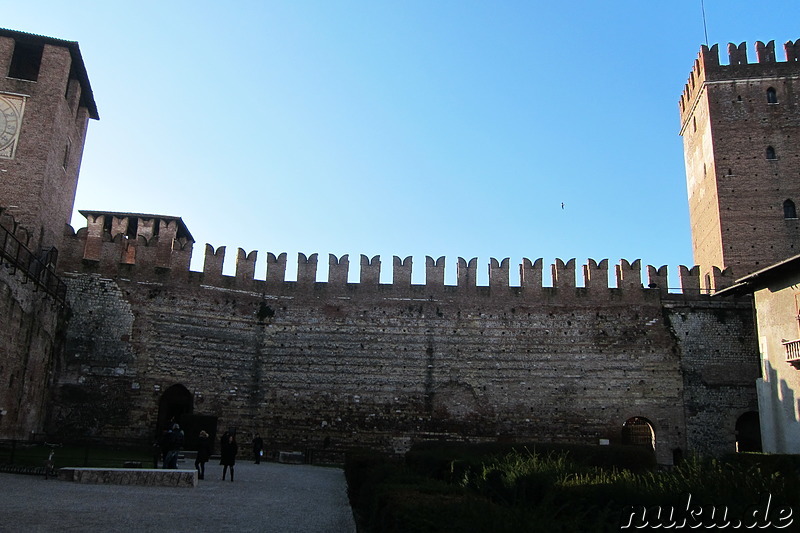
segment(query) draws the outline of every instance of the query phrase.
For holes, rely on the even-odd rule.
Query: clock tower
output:
[[[0,209],[3,214],[10,214],[17,223],[28,231],[27,247],[37,253],[59,248],[65,225],[70,222],[85,137],[89,119],[98,119],[98,114],[78,43],[0,28]]]

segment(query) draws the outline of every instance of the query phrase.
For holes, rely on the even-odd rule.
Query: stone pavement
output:
[[[346,493],[346,484],[342,469],[302,465],[267,463],[256,465],[249,461],[237,461],[235,482],[221,480],[222,467],[213,460],[206,465],[206,478],[195,488],[184,488],[83,484],[28,475],[0,474],[0,532],[169,532],[173,531],[254,532],[354,533],[356,529]],[[189,459],[180,468],[193,467]]]

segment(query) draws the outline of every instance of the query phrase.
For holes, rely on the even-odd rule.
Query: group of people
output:
[[[160,448],[163,468],[168,469],[176,469],[179,454],[184,442],[184,433],[177,423],[171,422],[161,436],[156,445]],[[220,463],[223,467],[222,480],[225,480],[230,470],[230,481],[234,482],[234,468],[238,451],[235,432],[227,430],[220,439]],[[197,443],[197,452],[195,462],[195,468],[198,473],[198,479],[203,480],[205,476],[205,463],[210,460],[212,447],[209,434],[205,431],[200,431]],[[263,452],[263,440],[257,432],[252,441],[255,463],[259,465]]]

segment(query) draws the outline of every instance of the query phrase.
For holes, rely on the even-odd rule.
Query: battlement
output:
[[[784,44],[785,61],[780,62],[776,60],[775,42],[771,41],[766,44],[760,41],[755,42],[756,62],[751,64],[748,59],[746,41],[736,46],[733,42],[728,44],[728,64],[724,65],[720,63],[718,43],[711,46],[702,45],[679,102],[682,131],[701,93],[706,82],[771,75],[770,73],[785,75],[790,71],[800,76],[800,39],[794,42],[789,41]]]
[[[524,259],[517,267],[518,276],[512,280],[510,258],[491,258],[488,265],[488,287],[478,286],[478,258],[456,260],[456,286],[445,285],[445,257],[425,257],[425,284],[412,285],[413,257],[393,257],[391,283],[381,283],[381,257],[360,255],[358,283],[350,283],[350,255],[336,256],[329,253],[327,282],[317,282],[319,254],[298,254],[296,282],[286,279],[288,257],[286,253],[267,253],[265,279],[256,279],[257,251],[236,250],[234,276],[223,275],[227,248],[206,245],[202,272],[190,271],[193,239],[179,218],[154,215],[86,212],[88,227],[65,235],[63,270],[67,272],[92,272],[111,277],[182,282],[193,280],[208,286],[274,294],[308,292],[386,291],[396,293],[424,292],[430,295],[441,293],[478,294],[507,294],[542,295],[555,289],[564,289],[569,293],[607,298],[610,290],[624,292],[626,299],[639,299],[644,293],[657,294],[679,293],[689,296],[701,295],[699,267],[679,267],[680,288],[668,288],[667,267],[645,266],[647,281],[642,283],[642,262],[622,260],[613,268],[615,287],[609,284],[610,267],[608,259],[597,261],[591,258],[581,267],[582,285],[578,283],[576,258],[565,261],[558,259],[549,268],[552,285],[546,285],[543,259]],[[717,290],[733,285],[735,279],[731,271],[714,269],[712,286]]]

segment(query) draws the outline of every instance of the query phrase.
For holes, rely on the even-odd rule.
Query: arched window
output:
[[[767,98],[767,103],[771,104],[775,104],[778,103],[777,95],[776,91],[773,87],[769,87],[766,92]]]
[[[795,203],[790,199],[786,199],[783,204],[784,218],[787,219],[797,219],[797,213]]]
[[[772,146],[768,146],[766,150],[766,159],[771,160],[776,160],[777,158],[775,150]]]

